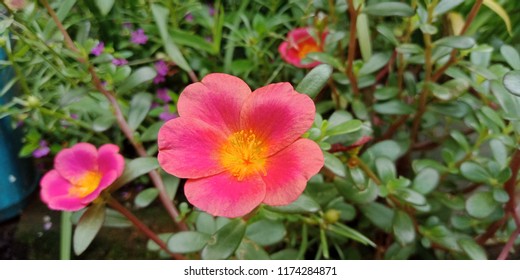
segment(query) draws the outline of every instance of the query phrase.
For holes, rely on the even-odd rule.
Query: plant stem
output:
[[[435,72],[432,78],[432,81],[437,81],[444,73],[447,69],[455,63],[457,62],[456,53],[457,55],[457,49],[453,49],[447,62]],[[464,25],[459,35],[463,35],[467,30],[471,24],[478,12],[484,0],[476,0],[470,12],[467,17]]]
[[[347,77],[349,78],[353,93],[356,97],[359,93],[358,85],[357,80],[353,71],[353,63],[356,51],[357,42],[356,41],[356,28],[357,22],[358,12],[354,6],[353,0],[347,0],[348,7],[348,11],[350,16],[350,25],[349,42],[347,62],[346,73]]]
[[[141,231],[158,245],[162,249],[175,259],[184,259],[184,257],[178,254],[172,253],[168,248],[166,244],[147,226],[138,218],[129,211],[114,198],[110,197],[107,201],[107,204],[119,212],[127,218]]]
[[[509,252],[514,245],[514,243],[520,233],[520,228],[517,228],[511,235],[508,241],[504,247],[503,248],[497,259],[498,260],[503,260],[507,259]]]
[[[382,183],[380,179],[377,176],[364,162],[364,161],[359,158],[357,158],[358,162],[358,166],[364,171],[366,175],[370,177],[377,185],[381,185]]]
[[[71,258],[72,231],[72,224],[71,217],[72,213],[67,211],[62,211],[61,214],[60,237],[60,260],[70,260]]]
[[[78,54],[77,60],[81,63],[85,65],[92,78],[92,82],[96,89],[106,97],[111,105],[118,124],[123,133],[130,142],[140,157],[146,157],[148,156],[144,148],[141,143],[135,141],[132,130],[129,126],[120,108],[114,93],[106,89],[103,85],[93,66],[89,63],[88,59],[81,57],[81,54],[74,44],[68,33],[54,11],[50,6],[47,0],[40,0],[64,37],[65,43],[70,50]],[[162,180],[157,171],[152,171],[148,173],[152,181],[159,192],[159,196],[162,203],[170,216],[180,229],[186,230],[187,226],[183,222],[179,220],[179,213],[168,196]]]

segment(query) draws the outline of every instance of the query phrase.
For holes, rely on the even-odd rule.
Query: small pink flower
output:
[[[322,62],[316,61],[309,63],[303,64],[302,60],[307,57],[308,54],[314,52],[323,52],[323,45],[325,41],[327,34],[326,32],[322,33],[321,40],[322,41],[318,42],[313,38],[309,32],[310,28],[298,28],[290,31],[287,36],[287,40],[280,45],[278,50],[284,60],[288,63],[300,68],[312,68],[320,64]]]
[[[58,153],[54,161],[54,169],[46,173],[40,181],[41,189],[40,193],[42,201],[46,203],[48,207],[54,210],[75,211],[83,208],[98,197],[100,193],[114,182],[122,174],[124,167],[124,159],[119,153],[119,147],[112,144],[106,144],[97,149],[92,144],[86,143],[78,143],[72,147],[63,150]]]
[[[179,117],[169,121],[163,125],[158,134],[159,162],[164,170],[178,177],[188,178],[185,187],[186,197],[193,205],[213,215],[231,217],[238,217],[250,212],[261,203],[272,205],[286,205],[297,199],[305,188],[308,180],[320,170],[324,162],[323,153],[315,142],[300,137],[312,126],[315,114],[315,105],[308,96],[296,92],[289,83],[279,83],[267,85],[252,92],[246,83],[240,79],[230,75],[217,73],[208,75],[200,82],[189,85],[181,94],[177,106]]]
[[[166,76],[167,75],[169,70],[168,65],[164,60],[158,60],[154,65],[154,67],[157,73],[157,75],[164,76]]]
[[[105,47],[104,42],[99,42],[91,51],[90,53],[94,55],[94,56],[98,56],[102,54],[100,53],[103,53]]]
[[[24,8],[26,6],[27,2],[24,0],[5,0],[4,2],[9,8],[10,9],[14,11],[20,10]]]
[[[148,38],[145,34],[143,29],[139,29],[131,33],[131,42],[135,44],[142,45],[146,44],[148,40]]]
[[[187,13],[185,16],[185,20],[188,22],[192,22],[194,19],[193,15],[191,13]]]

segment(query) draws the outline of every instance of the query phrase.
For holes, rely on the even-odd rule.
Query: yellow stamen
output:
[[[265,168],[267,155],[267,148],[260,138],[251,130],[241,130],[241,131],[233,133],[227,140],[219,151],[220,162],[224,167],[227,170],[240,181],[249,175],[259,173],[265,176],[267,172]]]
[[[69,190],[69,194],[70,194],[74,196],[82,198],[90,194],[91,193],[98,187],[101,180],[102,175],[98,172],[91,171],[87,171],[80,179],[73,183],[73,187]]]
[[[320,48],[315,44],[303,44],[298,51],[298,57],[301,59],[305,58],[309,53],[315,52],[319,52],[320,50]]]

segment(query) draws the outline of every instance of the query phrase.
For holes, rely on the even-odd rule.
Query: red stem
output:
[[[176,254],[170,251],[165,243],[150,229],[138,218],[129,211],[115,199],[110,197],[107,202],[109,206],[116,210],[122,214],[127,218],[140,230],[147,236],[157,244],[162,249],[175,259],[184,259],[183,255]]]
[[[356,44],[357,46],[356,37],[356,31],[358,12],[354,6],[353,0],[347,0],[348,7],[348,11],[350,16],[350,27],[349,42],[346,73],[350,81],[354,95],[357,96],[359,92],[357,80],[353,72],[353,63],[356,51]]]

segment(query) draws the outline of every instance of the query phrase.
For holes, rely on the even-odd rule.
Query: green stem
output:
[[[62,211],[61,213],[61,217],[60,240],[60,259],[63,260],[70,260],[71,258],[72,231],[72,224],[71,217],[72,213],[67,211]]]

